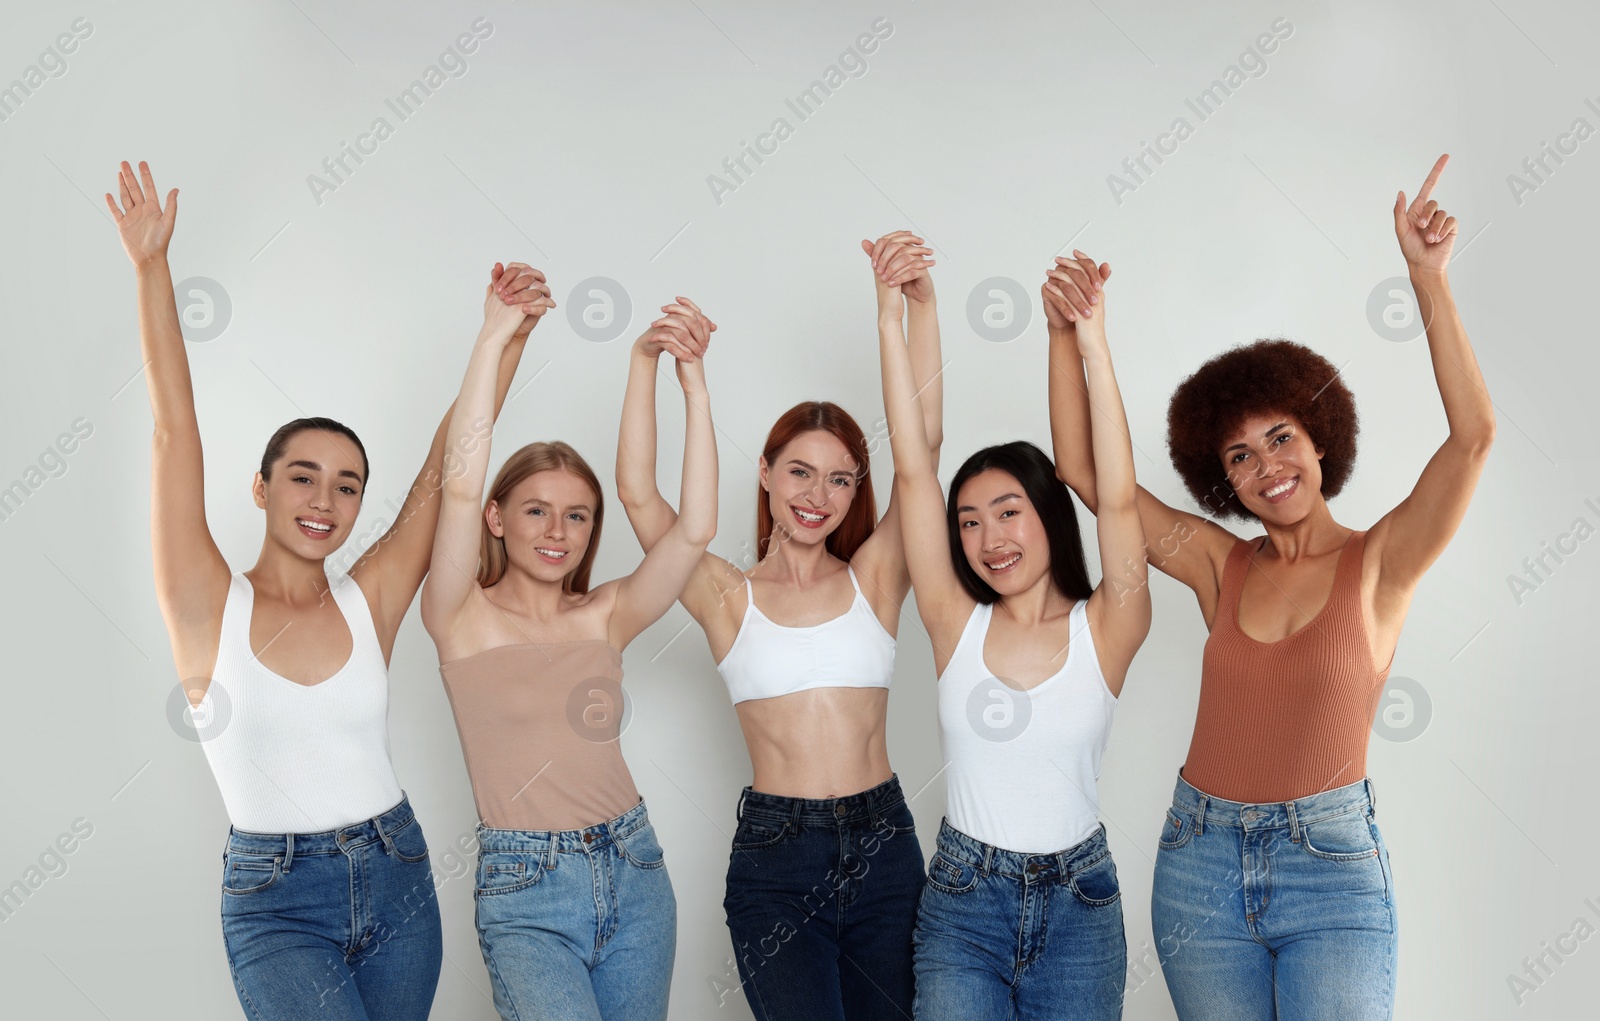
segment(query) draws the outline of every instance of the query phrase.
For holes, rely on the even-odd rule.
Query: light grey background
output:
[[[1364,528],[1404,496],[1446,431],[1424,341],[1387,341],[1368,319],[1369,295],[1403,270],[1388,211],[1398,188],[1412,195],[1440,151],[1454,154],[1437,196],[1463,223],[1451,278],[1499,415],[1499,438],[1466,523],[1419,590],[1392,669],[1421,692],[1384,708],[1408,740],[1372,739],[1369,761],[1399,893],[1399,1017],[1571,1018],[1593,1010],[1600,945],[1584,943],[1518,1006],[1506,980],[1583,918],[1600,926],[1595,779],[1594,610],[1600,541],[1582,542],[1537,590],[1516,597],[1508,580],[1581,519],[1600,527],[1594,432],[1593,232],[1600,140],[1589,139],[1520,197],[1507,179],[1578,118],[1598,129],[1600,12],[1584,2],[1168,2],[748,4],[726,2],[431,5],[272,0],[242,5],[92,0],[79,6],[8,2],[0,19],[0,86],[19,76],[80,16],[93,32],[0,126],[0,320],[4,333],[0,486],[19,479],[78,418],[94,431],[0,526],[5,633],[0,887],[22,878],[78,818],[93,832],[0,928],[0,1001],[11,1018],[239,1018],[217,922],[220,855],[229,822],[199,747],[168,725],[166,702],[177,681],[152,590],[149,550],[149,410],[140,369],[132,274],[101,201],[120,159],[150,160],[161,188],[181,187],[173,276],[217,281],[233,305],[226,331],[189,349],[207,458],[207,503],[215,537],[235,570],[254,562],[263,528],[246,489],[270,431],[300,413],[334,415],[362,434],[373,462],[363,533],[407,487],[464,368],[491,262],[518,258],[545,269],[564,308],[536,329],[498,433],[494,461],[533,438],[569,439],[610,479],[629,340],[675,292],[691,295],[721,324],[707,362],[722,455],[720,554],[738,558],[753,538],[754,454],[777,413],[801,398],[835,399],[881,436],[872,285],[857,241],[909,225],[936,245],[947,374],[945,476],[976,446],[1022,436],[1047,445],[1044,325],[1034,297],[1048,259],[1074,244],[1114,264],[1109,327],[1144,483],[1173,501],[1183,496],[1164,454],[1164,402],[1179,379],[1228,345],[1279,334],[1307,342],[1339,366],[1363,414],[1361,461],[1335,515]],[[677,607],[626,651],[635,716],[623,745],[666,848],[681,910],[672,1018],[744,1018],[720,905],[735,799],[749,768],[734,716],[699,631]],[[1155,836],[1194,721],[1203,626],[1189,593],[1161,577],[1152,634],[1131,670],[1102,777],[1102,809],[1120,870],[1130,953],[1129,1019],[1174,1016],[1154,963],[1148,905]],[[433,845],[447,946],[435,1017],[493,1018],[472,922],[470,865],[451,849],[476,818],[433,647],[413,614],[393,653],[391,725],[395,763]],[[930,653],[908,604],[890,710],[890,750],[928,845],[943,810]],[[563,314],[589,276],[618,280],[635,306],[625,338],[600,345],[577,337]],[[974,285],[997,275],[1021,282],[1032,319],[1015,341],[980,340],[965,312]],[[480,16],[494,32],[406,122],[384,107]],[[880,17],[894,32],[804,123],[785,107]],[[1294,33],[1203,123],[1187,105],[1281,17]],[[319,205],[306,178],[381,115],[395,132]],[[706,178],[782,115],[794,134],[718,205]],[[1194,133],[1119,204],[1106,179],[1182,115]],[[675,497],[683,412],[671,384],[662,387],[662,487]],[[629,571],[641,554],[614,503],[595,577]],[[874,464],[884,494],[892,470],[885,448]]]

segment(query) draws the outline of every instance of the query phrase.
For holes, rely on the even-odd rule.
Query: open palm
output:
[[[123,161],[119,173],[121,205],[108,193],[104,196],[117,227],[126,252],[136,266],[165,256],[175,221],[178,190],[169,191],[164,211],[157,199],[158,193],[147,163],[141,161],[137,178],[128,162]]]

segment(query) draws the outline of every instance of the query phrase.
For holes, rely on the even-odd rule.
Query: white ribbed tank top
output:
[[[1086,600],[1079,600],[1070,613],[1067,661],[1057,673],[1027,690],[1014,689],[997,678],[984,662],[983,650],[993,611],[991,604],[977,604],[938,683],[941,741],[947,784],[947,818],[954,828],[985,843],[1019,853],[1049,853],[1069,848],[1093,834],[1099,825],[1097,782],[1117,700],[1106,686],[1088,625]]]
[[[403,796],[391,763],[387,728],[388,694],[387,668],[367,601],[358,584],[346,574],[329,580],[330,590],[353,638],[350,657],[337,673],[316,685],[297,684],[262,665],[252,651],[249,639],[255,592],[245,575],[234,573],[226,600],[214,677],[196,712],[202,743],[234,828],[262,833],[319,832],[342,827],[379,815],[398,804]]]

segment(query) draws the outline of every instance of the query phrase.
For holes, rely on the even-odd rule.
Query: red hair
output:
[[[828,433],[840,441],[857,464],[854,474],[857,480],[858,491],[843,519],[825,541],[827,551],[839,559],[848,562],[873,531],[878,520],[870,472],[870,456],[863,432],[852,416],[832,402],[807,401],[796,405],[780,416],[770,431],[761,454],[771,469],[781,450],[803,433],[820,430]],[[767,554],[774,528],[768,495],[758,482],[757,507],[757,548],[762,558]]]

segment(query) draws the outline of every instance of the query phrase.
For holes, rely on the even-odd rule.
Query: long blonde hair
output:
[[[563,578],[563,590],[569,594],[583,594],[588,592],[592,565],[598,548],[603,522],[603,493],[598,479],[590,466],[576,450],[564,441],[530,443],[513,453],[502,466],[495,478],[487,498],[501,504],[502,512],[513,489],[535,473],[551,470],[564,470],[576,475],[588,485],[595,495],[593,525],[588,545],[576,569]],[[477,580],[481,587],[491,587],[504,577],[508,564],[504,539],[493,534],[485,517],[481,522],[480,559]]]

